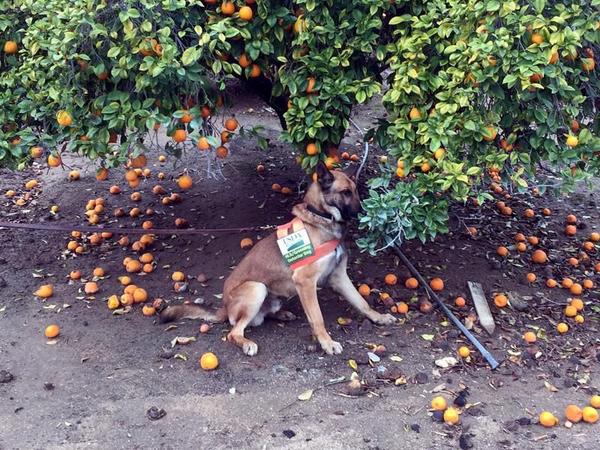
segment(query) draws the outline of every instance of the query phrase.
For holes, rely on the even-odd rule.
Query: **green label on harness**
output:
[[[293,264],[314,254],[314,249],[307,232],[305,228],[277,240],[278,245],[281,252],[286,263],[289,265]]]

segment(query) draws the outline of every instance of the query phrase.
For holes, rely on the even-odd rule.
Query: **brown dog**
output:
[[[341,242],[335,250],[311,263],[292,270],[284,261],[277,242],[277,233],[272,234],[258,242],[233,271],[224,283],[223,304],[218,310],[211,312],[197,305],[189,304],[169,306],[159,315],[162,322],[186,318],[220,322],[228,319],[232,327],[227,339],[240,347],[247,356],[257,355],[258,345],[244,336],[245,327],[261,325],[266,315],[271,315],[281,320],[294,320],[294,314],[281,310],[280,298],[289,298],[298,295],[314,334],[324,351],[330,354],[342,353],[342,346],[331,338],[325,327],[317,296],[317,286],[328,284],[370,320],[381,325],[392,324],[396,320],[391,314],[382,314],[372,309],[356,289],[347,274],[347,255]],[[354,181],[342,171],[330,171],[320,162],[317,168],[318,181],[311,184],[302,203],[293,206],[292,214],[302,220],[312,243],[315,248],[328,241],[342,239],[347,221],[356,216],[360,209],[360,201]]]

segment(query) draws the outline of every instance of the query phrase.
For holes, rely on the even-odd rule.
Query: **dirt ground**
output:
[[[577,256],[583,239],[600,226],[598,194],[580,187],[577,193],[562,199],[516,195],[506,201],[516,212],[511,219],[498,214],[492,202],[482,208],[457,207],[452,211],[451,232],[430,244],[408,243],[404,250],[426,278],[441,276],[447,285],[441,295],[463,321],[474,311],[466,280],[481,282],[490,303],[495,292],[514,292],[527,302],[525,311],[491,306],[497,325],[494,335],[489,335],[475,322],[473,331],[503,364],[493,372],[473,349],[472,357],[449,368],[437,367],[436,360],[452,355],[467,342],[439,311],[423,314],[417,308],[419,292],[403,288],[408,273],[391,254],[372,257],[360,253],[350,239],[352,280],[375,288],[368,301],[381,311],[388,309],[378,301],[377,289],[410,303],[410,312],[391,327],[377,327],[364,320],[327,288],[319,294],[328,330],[345,348],[340,356],[327,356],[317,349],[297,299],[285,306],[299,317],[291,323],[269,321],[248,333],[259,345],[259,354],[251,359],[223,340],[229,325],[214,325],[208,334],[199,334],[199,322],[180,322],[173,328],[142,315],[139,304],[125,315],[113,315],[106,305],[107,296],[122,293],[116,277],[125,274],[121,261],[134,252],[116,245],[117,236],[77,257],[65,252],[69,234],[0,229],[0,371],[0,449],[167,448],[348,448],[371,449],[426,448],[593,449],[600,425],[576,424],[570,429],[563,427],[565,406],[571,402],[583,407],[600,388],[599,288],[585,291],[584,325],[562,317],[569,291],[544,287],[546,277],[592,279],[598,287],[600,276],[583,263],[573,269],[564,262],[568,256]],[[270,149],[262,152],[250,138],[234,139],[224,170],[226,181],[203,179],[203,163],[194,151],[177,162],[158,163],[158,151],[148,154],[153,177],[140,185],[142,211],[150,206],[157,211],[152,220],[157,228],[173,227],[174,217],[184,217],[193,227],[238,227],[284,223],[305,184],[291,148],[279,141],[278,120],[253,97],[237,92],[235,114],[242,125],[263,124],[270,139]],[[175,304],[187,300],[217,305],[223,279],[246,252],[238,247],[241,237],[262,238],[266,232],[160,237],[151,250],[159,262],[154,273],[132,278],[152,296]],[[107,181],[97,182],[87,162],[73,157],[66,164],[82,169],[82,180],[66,184],[68,170],[34,167],[24,173],[0,172],[0,192],[22,188],[24,181],[35,177],[42,183],[32,202],[21,208],[5,197],[0,200],[0,221],[83,224],[86,200],[103,196],[107,201],[105,219],[115,207],[132,208],[122,171],[113,171]],[[168,177],[160,183],[169,191],[180,192],[173,180],[185,167],[190,169],[196,183],[179,204],[163,206],[151,191],[160,170]],[[433,395],[444,395],[450,403],[467,387],[459,426],[441,424],[428,410]],[[544,270],[530,263],[531,247],[521,256],[514,248],[514,233],[539,236],[541,246],[549,251],[551,262]],[[68,282],[68,272],[78,269],[88,280],[97,265],[107,270],[94,299],[81,294],[82,282]],[[198,358],[208,350],[219,355],[219,369],[208,373],[199,369]],[[356,361],[364,389],[357,395],[348,395],[347,384],[354,370],[348,360]],[[562,425],[548,430],[535,423],[542,409],[556,413]],[[175,293],[170,276],[175,269],[185,272],[190,280],[187,292]],[[566,214],[575,213],[580,221],[576,238],[563,237]],[[55,295],[44,302],[31,294],[43,283],[54,283]],[[62,332],[57,340],[46,340],[43,329],[51,323],[59,324]],[[370,344],[386,346],[380,362],[369,361]],[[526,346],[521,337],[525,330],[538,331],[538,343]],[[365,107],[354,114],[359,124],[368,124],[372,111]],[[195,342],[170,348],[175,336],[196,337]],[[285,196],[270,189],[275,182],[293,189],[293,195]],[[393,271],[401,282],[386,288],[382,278]],[[119,225],[139,227],[143,219],[119,218]],[[355,152],[358,135],[350,131],[345,146]],[[496,257],[497,245],[510,246],[507,260]],[[571,328],[564,336],[557,333],[555,324],[565,320]],[[536,210],[536,218],[523,220],[521,213],[528,205]],[[150,421],[149,408],[163,409],[167,415]],[[468,299],[465,309],[452,306],[457,294]],[[124,194],[111,197],[108,187],[119,183]],[[539,282],[525,283],[525,274],[534,269]],[[56,218],[48,212],[54,203],[61,208]],[[297,398],[311,388],[314,394],[306,401]],[[475,238],[466,231],[466,225],[478,228]],[[349,325],[338,325],[339,317],[353,319]],[[553,215],[545,218],[539,211],[551,207]],[[254,169],[259,162],[267,167],[262,175]],[[590,263],[598,262],[598,254],[592,251]],[[195,278],[202,273],[208,281],[201,283]]]

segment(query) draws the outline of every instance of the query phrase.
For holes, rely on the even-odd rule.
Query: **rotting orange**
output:
[[[147,317],[152,316],[156,313],[156,310],[154,306],[148,305],[144,305],[142,309],[142,314]]]
[[[148,295],[146,290],[142,288],[137,288],[133,291],[132,295],[135,303],[140,303],[144,302],[148,299]]]
[[[253,246],[253,242],[252,239],[248,238],[243,238],[240,242],[240,248],[243,249],[247,249],[252,247]]]

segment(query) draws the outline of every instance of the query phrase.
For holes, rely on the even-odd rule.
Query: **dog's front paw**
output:
[[[373,322],[379,325],[389,325],[394,324],[397,320],[393,315],[389,314],[383,314],[377,313],[372,319]]]
[[[339,354],[342,353],[343,349],[342,345],[339,343],[330,339],[328,340],[319,341],[322,348],[326,353],[331,355],[335,354]]]
[[[255,342],[248,340],[248,341],[244,342],[242,346],[242,349],[244,353],[248,356],[254,356],[257,354],[258,350],[258,346]]]

